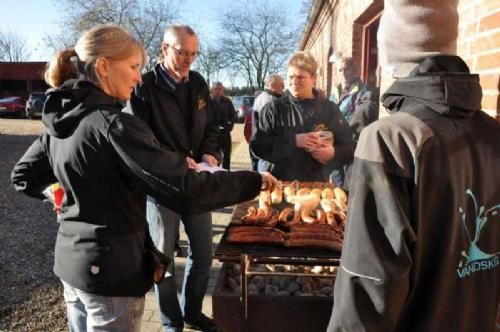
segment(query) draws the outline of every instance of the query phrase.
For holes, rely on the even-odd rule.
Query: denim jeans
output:
[[[212,225],[211,212],[195,215],[180,215],[158,204],[152,197],[148,197],[147,206],[147,217],[151,236],[156,247],[173,260],[167,271],[172,275],[163,280],[159,285],[155,285],[155,291],[160,310],[160,318],[164,328],[173,327],[182,328],[185,320],[194,321],[198,320],[201,314],[203,300],[207,289],[213,253]],[[175,266],[174,257],[175,243],[179,228],[180,220],[182,222],[189,241],[188,255],[185,268],[180,301],[177,297],[177,286],[175,280]]]
[[[65,282],[61,280],[64,287],[64,297],[67,308],[68,323],[70,332],[95,332],[93,331],[139,332],[144,309],[145,297],[117,297],[103,296],[87,293],[69,285]]]

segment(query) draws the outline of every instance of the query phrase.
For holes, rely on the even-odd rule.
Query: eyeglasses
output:
[[[171,48],[175,53],[177,56],[184,57],[190,57],[195,58],[199,56],[200,52],[189,52],[180,50],[168,44],[166,44],[166,46]]]

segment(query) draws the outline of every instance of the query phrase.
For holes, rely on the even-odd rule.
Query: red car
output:
[[[14,96],[10,96],[12,97],[7,97],[0,99],[0,116],[14,116],[25,117],[25,110],[26,100],[24,97]]]

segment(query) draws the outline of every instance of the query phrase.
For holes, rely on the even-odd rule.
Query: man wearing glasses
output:
[[[166,29],[161,48],[163,59],[154,69],[143,75],[142,82],[135,90],[128,106],[128,111],[140,117],[146,121],[162,144],[173,151],[183,153],[191,167],[197,169],[197,162],[203,161],[212,166],[217,166],[219,157],[218,150],[219,130],[206,82],[200,74],[190,69],[199,52],[199,43],[196,34],[189,26],[175,25]],[[214,322],[201,312],[203,299],[207,289],[212,258],[212,226],[211,213],[196,215],[180,215],[158,204],[152,197],[148,197],[147,208],[147,216],[150,232],[156,247],[173,259],[181,219],[189,241],[189,245],[180,302],[177,297],[175,278],[175,264],[170,264],[169,271],[172,276],[166,278],[159,284],[154,287],[160,310],[161,321],[165,331],[182,331],[184,326],[200,331],[217,331]]]

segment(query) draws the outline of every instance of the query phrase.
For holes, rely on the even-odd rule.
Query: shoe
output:
[[[219,330],[218,329],[216,325],[213,320],[202,313],[199,319],[195,321],[191,321],[187,320],[185,322],[185,328],[191,329],[196,331],[209,332],[216,332]]]

